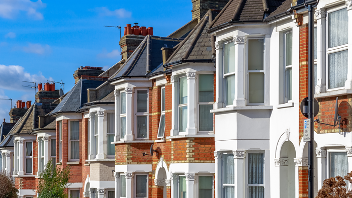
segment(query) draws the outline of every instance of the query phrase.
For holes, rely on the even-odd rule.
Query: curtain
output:
[[[286,83],[285,81],[286,87],[286,99],[288,100],[292,100],[292,68],[287,68],[285,71],[285,75],[286,77],[285,76]]]
[[[223,154],[222,157],[221,162],[221,166],[222,172],[221,170],[222,176],[221,174],[222,180],[222,184],[234,184],[234,156],[231,154]],[[223,193],[223,198],[233,198],[234,196],[234,186],[224,186],[224,185],[222,186],[223,190],[222,195]]]
[[[121,133],[121,138],[124,138],[126,133],[126,117],[120,117],[120,121],[121,129],[120,127]]]
[[[179,100],[179,104],[187,104],[187,95],[188,97],[187,90],[187,78],[185,77],[181,77],[180,80],[179,94],[180,96]]]
[[[232,73],[235,72],[235,46],[234,42],[230,42],[224,45],[224,74],[228,73]]]
[[[203,74],[199,75],[199,102],[214,102],[214,75],[212,74]]]
[[[249,39],[248,42],[248,70],[263,70],[264,54],[264,39]]]
[[[126,180],[125,175],[120,175],[120,197],[126,197]]]
[[[147,175],[136,175],[136,197],[147,197]]]
[[[333,152],[331,153],[330,154],[330,177],[334,177],[339,176],[344,177],[346,174],[347,176],[348,168],[348,162],[346,152]]]
[[[329,66],[328,65],[329,73],[329,88],[333,88],[344,87],[345,85],[345,81],[347,80],[348,64],[347,65],[348,59],[348,50],[338,52],[329,54],[328,56],[328,60]]]
[[[186,177],[184,176],[179,176],[179,198],[184,198],[188,197],[186,195],[187,190],[186,192]]]
[[[292,31],[290,31],[285,34],[285,42],[286,40],[285,45],[285,66],[293,65],[292,64]]]
[[[233,101],[235,96],[235,75],[230,75],[232,76],[227,76],[226,79],[226,96],[227,94],[226,101],[226,105],[233,105]]]
[[[184,132],[186,131],[187,123],[187,106],[182,106],[180,107],[179,108],[179,132]]]
[[[148,106],[148,101],[147,103],[148,98],[148,94],[147,90],[141,90],[137,91],[137,112],[147,112]]]
[[[121,106],[120,112],[121,110],[120,114],[125,114],[126,112],[126,94],[125,92],[121,92],[120,97],[120,108]]]
[[[264,158],[264,154],[262,153],[249,153],[248,156],[248,184],[263,184]],[[262,186],[249,186],[249,192],[250,198],[260,198],[264,197],[264,187]]]
[[[213,196],[213,177],[211,176],[199,176],[199,198],[212,198]]]
[[[329,13],[328,18],[328,47],[330,48],[340,46],[348,43],[348,16],[347,9],[345,8],[340,10],[339,10]]]
[[[147,116],[137,116],[137,138],[147,138]]]
[[[213,114],[209,111],[214,108],[212,104],[207,104],[209,105],[199,105],[199,130],[202,131],[213,131]]]
[[[165,114],[162,114],[160,120],[159,126],[158,137],[164,137],[165,125]]]
[[[79,141],[71,141],[71,159],[79,159]]]
[[[249,72],[249,103],[264,103],[264,73],[251,72],[250,74]]]
[[[252,198],[264,198],[264,187],[260,186],[250,186],[249,189],[249,197]]]

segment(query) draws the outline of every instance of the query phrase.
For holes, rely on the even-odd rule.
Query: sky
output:
[[[103,26],[122,26],[122,30],[128,24],[139,23],[139,26],[153,27],[155,36],[167,36],[188,22],[192,19],[192,5],[191,0],[112,0],[62,0],[58,1],[48,0],[0,0],[0,99],[12,99],[12,107],[18,100],[34,102],[35,90],[30,88],[32,84],[27,82],[45,83],[49,81],[65,83],[63,87],[56,82],[56,88],[64,88],[65,93],[73,87],[74,83],[73,73],[80,66],[91,66],[109,68],[121,59],[120,49],[118,44],[120,37],[118,28],[107,28]],[[9,123],[10,100],[0,100],[0,123],[5,119]]]

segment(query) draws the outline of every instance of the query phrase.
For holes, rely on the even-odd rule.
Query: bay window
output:
[[[248,185],[248,190],[249,198],[264,198],[264,154],[262,153],[248,153]]]
[[[284,78],[284,101],[287,102],[290,100],[292,100],[292,31],[288,31],[288,32],[283,33],[283,44],[284,54],[283,52],[284,58],[283,57],[284,72],[283,74]]]
[[[347,8],[336,10],[328,13],[327,28],[327,59],[328,81],[328,88],[331,89],[337,88],[345,86],[345,81],[347,80],[348,64],[348,19]]]
[[[213,109],[214,98],[214,75],[212,74],[200,74],[199,76],[199,80],[198,84],[199,90],[198,100],[199,104],[199,131],[213,131],[213,114],[209,112],[211,111],[209,110]]]
[[[199,176],[198,178],[199,182],[199,186],[198,195],[199,198],[213,198],[213,193],[214,195],[213,188],[213,177],[211,176]]]
[[[126,134],[126,92],[120,92],[120,131],[121,139],[124,139]]]
[[[222,195],[221,198],[227,198],[234,197],[235,193],[234,167],[234,155],[232,154],[227,154],[223,153],[221,157],[221,188],[219,189],[222,189],[221,192]]]
[[[248,99],[250,104],[259,104],[264,103],[264,48],[264,39],[254,39],[250,38],[249,40],[248,38],[248,79],[249,77],[248,84]]]
[[[186,187],[186,177],[184,176],[179,176],[178,179],[178,198],[187,198],[186,193],[187,192]]]
[[[125,198],[126,196],[126,179],[125,175],[122,175],[121,173],[120,178],[120,198]]]
[[[136,98],[137,102],[136,107],[137,105],[136,116],[137,123],[136,130],[137,134],[136,135],[137,139],[144,139],[148,138],[148,91],[146,90],[137,90],[136,92],[137,96]]]
[[[136,181],[135,179],[136,185],[135,190],[136,198],[147,198],[148,196],[148,175],[136,175]]]
[[[79,160],[79,121],[70,121],[70,125],[69,142],[69,159],[72,160]]]
[[[26,168],[25,173],[28,174],[32,174],[33,172],[33,143],[31,142],[25,142],[25,162],[26,166],[25,166]]]
[[[108,118],[107,123],[108,124],[107,129],[107,155],[115,155],[115,145],[110,143],[114,142],[115,119],[115,114],[113,113],[109,113],[107,114]]]
[[[347,175],[348,171],[348,164],[347,153],[345,152],[329,152],[329,177],[334,177],[339,176],[343,177]]]
[[[223,51],[224,49],[223,58],[223,75],[225,88],[224,95],[225,100],[224,101],[226,106],[229,105],[233,105],[233,103],[235,95],[235,46],[234,42],[228,42],[224,44]]]
[[[185,77],[180,77],[179,80],[179,101],[178,105],[179,115],[179,132],[186,132],[187,124],[187,100],[188,96],[187,89],[187,78]]]
[[[165,87],[162,87],[161,90],[161,112],[159,125],[158,134],[158,138],[162,138],[164,137],[165,129]]]

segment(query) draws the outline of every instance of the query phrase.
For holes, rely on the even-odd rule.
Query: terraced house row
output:
[[[67,94],[55,89],[55,84],[40,85],[34,104],[19,101],[10,113],[11,121],[1,125],[0,168],[12,176],[21,197],[37,197],[37,187],[39,176],[48,161],[53,161],[58,168],[71,166],[71,177],[67,190],[70,197],[182,198],[285,197],[308,197],[308,182],[307,145],[302,141],[304,119],[299,110],[300,101],[307,96],[308,75],[308,20],[307,11],[301,2],[285,0],[193,0],[192,20],[166,37],[153,36],[153,28],[127,25],[120,41],[123,59],[105,71],[98,67],[80,67],[74,72],[75,85]],[[321,0],[315,10],[314,55],[315,97],[319,102],[320,110],[316,118],[325,123],[332,123],[336,99],[338,97],[338,112],[342,119],[341,125],[335,127],[315,123],[315,144],[314,191],[316,195],[326,178],[345,175],[352,170],[351,107],[352,55],[351,49],[352,15],[351,0]]]

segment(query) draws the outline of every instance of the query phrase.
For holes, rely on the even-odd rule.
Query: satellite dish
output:
[[[153,147],[153,143],[150,148],[150,155],[153,156],[153,151],[154,153]]]
[[[336,97],[335,111],[334,120],[334,126],[336,126],[338,124],[340,117],[338,114],[338,97]]]

